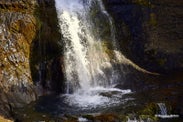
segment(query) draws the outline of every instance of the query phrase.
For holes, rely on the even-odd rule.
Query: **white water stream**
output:
[[[110,103],[113,104],[118,103],[121,95],[131,92],[130,90],[120,90],[113,87],[119,77],[119,72],[113,67],[113,63],[121,61],[121,54],[116,56],[112,61],[109,54],[105,51],[107,47],[102,44],[102,38],[95,37],[93,33],[92,27],[91,20],[87,20],[89,13],[92,9],[92,2],[95,0],[56,0],[56,5],[59,22],[60,27],[63,37],[62,41],[64,41],[64,60],[66,80],[66,95],[67,97],[66,102],[68,102],[72,105],[75,105],[81,107],[95,107],[99,105],[106,105]],[[97,0],[99,7],[98,9],[102,11],[103,14],[109,18],[110,25],[112,25],[112,21],[109,16],[109,15],[105,10],[101,0]],[[110,97],[106,97],[107,92],[111,93],[115,92],[115,94],[111,94]],[[113,42],[111,46],[115,47],[114,39]],[[116,50],[112,53],[116,54]],[[111,36],[115,36],[112,33]],[[111,37],[112,39],[115,37]]]
[[[160,113],[155,115],[156,117],[163,118],[176,118],[180,116],[178,115],[172,114],[168,114],[168,113],[165,103],[158,103],[159,109],[160,109]]]

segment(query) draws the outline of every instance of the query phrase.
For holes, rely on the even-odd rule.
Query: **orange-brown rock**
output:
[[[1,0],[0,3],[0,97],[0,113],[6,116],[10,116],[10,114],[13,108],[30,102],[36,99],[36,97],[33,88],[33,84],[31,76],[30,67],[30,61],[29,61],[31,42],[35,38],[36,32],[36,20],[34,14],[34,9],[36,5],[36,0],[27,0],[29,1],[21,0],[16,0],[12,1],[8,0]]]

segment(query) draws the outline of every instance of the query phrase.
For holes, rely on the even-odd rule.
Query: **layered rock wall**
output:
[[[33,88],[33,84],[31,76],[30,67],[30,46],[36,34],[36,20],[34,16],[34,9],[36,5],[36,0],[1,0],[0,3],[0,111],[2,115],[9,116],[13,108],[16,107],[20,107],[25,104],[29,103],[37,98],[36,97]]]

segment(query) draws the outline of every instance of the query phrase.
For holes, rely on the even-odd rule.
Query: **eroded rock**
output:
[[[14,107],[20,107],[36,99],[36,97],[31,76],[29,59],[30,53],[30,45],[36,34],[36,20],[34,16],[34,8],[37,2],[33,0],[25,1],[23,0],[19,1],[17,0],[13,1],[9,1],[0,1],[0,90],[0,107],[0,114],[7,116],[11,116]]]

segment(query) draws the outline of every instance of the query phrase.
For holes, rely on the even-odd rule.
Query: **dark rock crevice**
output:
[[[32,77],[35,84],[39,84],[43,89],[43,91],[52,91],[58,93],[62,91],[64,79],[63,74],[63,70],[60,61],[62,62],[59,57],[62,57],[62,47],[63,49],[61,42],[61,36],[58,23],[56,10],[55,6],[55,2],[52,0],[38,0],[38,6],[35,11],[35,15],[37,18],[37,26],[39,26],[36,37],[33,41],[31,51],[31,59],[30,57],[31,65]]]

